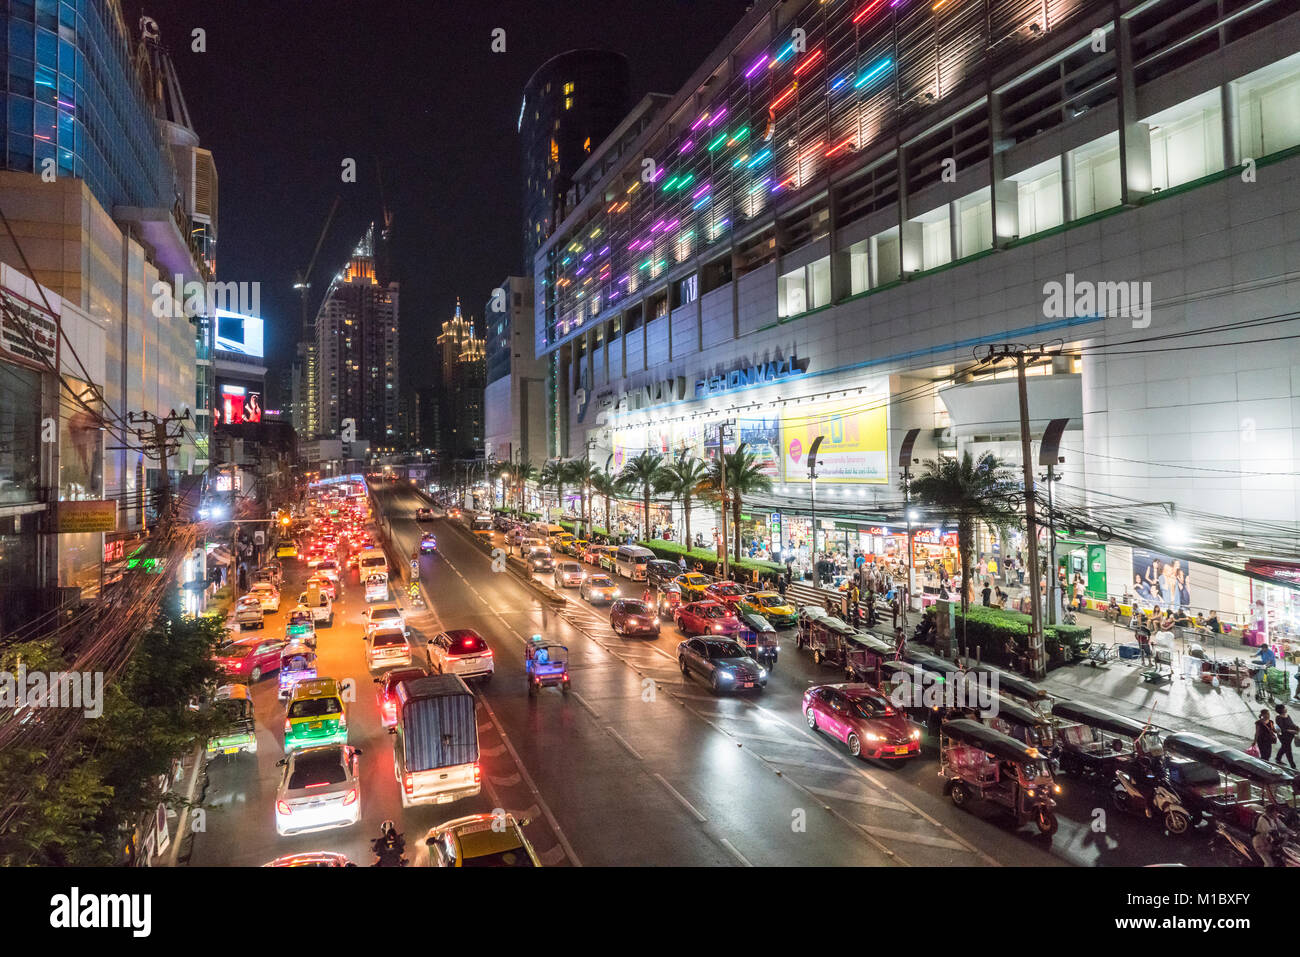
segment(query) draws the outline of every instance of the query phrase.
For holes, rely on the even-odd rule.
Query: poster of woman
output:
[[[1132,553],[1132,568],[1135,596],[1159,608],[1181,609],[1193,607],[1192,589],[1190,583],[1191,565],[1183,560],[1145,549],[1133,548]]]

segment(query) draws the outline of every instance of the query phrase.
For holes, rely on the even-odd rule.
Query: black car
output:
[[[434,517],[433,514],[432,509],[427,507],[416,508],[415,517],[418,522],[432,521]]]
[[[671,582],[682,572],[676,563],[665,560],[653,560],[646,565],[647,585],[653,589],[661,589]]]
[[[733,640],[720,638],[695,637],[682,642],[678,646],[678,661],[683,675],[697,674],[710,683],[714,692],[762,689],[766,687],[768,675],[766,670],[747,655],[744,648]]]

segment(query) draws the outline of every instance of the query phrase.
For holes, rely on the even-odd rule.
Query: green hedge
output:
[[[1028,636],[1032,620],[1030,615],[1011,610],[971,605],[966,616],[966,654],[974,654],[978,648],[983,659],[1000,663],[1008,657],[1006,653],[1010,638],[1022,644]],[[1073,653],[1091,640],[1091,627],[1055,623],[1044,627],[1044,649],[1049,657],[1058,657],[1066,646]],[[954,610],[955,639],[961,640],[961,626],[963,615],[957,606]],[[926,613],[932,615],[936,613],[936,606],[931,606]]]
[[[719,557],[713,552],[695,548],[687,549],[684,545],[668,540],[658,539],[648,541],[642,540],[637,543],[650,550],[659,558],[674,561],[684,555],[689,563],[697,561],[703,563],[706,570],[715,573]],[[760,575],[771,574],[780,574],[785,572],[785,566],[775,563],[744,558],[730,561],[731,567],[746,572],[757,570]]]

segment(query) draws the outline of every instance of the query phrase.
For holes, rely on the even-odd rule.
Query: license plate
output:
[[[754,687],[754,682],[743,682],[740,687],[746,688],[750,688]]]
[[[240,749],[237,747],[228,747],[223,750],[224,754],[228,755],[237,753]]]
[[[308,729],[313,731],[320,730],[323,726],[323,722],[318,721],[316,722],[312,722],[308,724]]]
[[[904,755],[908,753],[910,749],[905,746],[903,747],[896,747],[893,752],[897,755]]]
[[[438,795],[436,803],[441,804],[447,803],[451,803],[453,799],[453,796],[449,794]]]

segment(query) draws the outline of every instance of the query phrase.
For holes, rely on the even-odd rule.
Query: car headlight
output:
[[[724,680],[732,680],[734,676],[733,676],[731,672],[722,669],[718,669],[718,673],[720,678]]]
[[[620,590],[616,588],[614,588],[611,593],[613,596],[618,597],[620,594]]]
[[[912,730],[910,735],[913,740],[919,740],[921,735],[919,730]]]
[[[874,733],[868,732],[865,736],[866,740],[870,741],[875,742],[882,740],[880,736]]]
[[[767,678],[767,670],[760,667],[758,674],[760,679]]]

